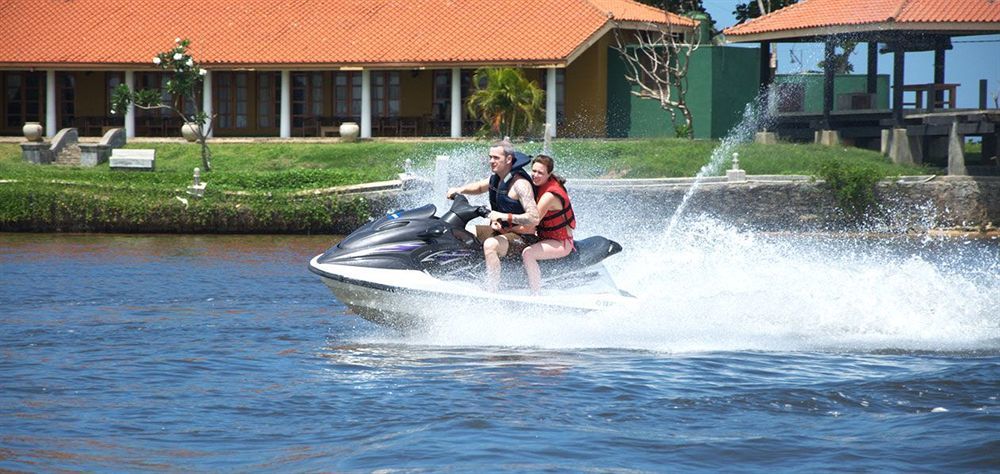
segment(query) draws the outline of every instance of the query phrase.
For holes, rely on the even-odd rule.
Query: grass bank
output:
[[[19,144],[0,143],[0,230],[31,231],[174,232],[272,232],[277,233],[346,232],[368,217],[369,203],[354,197],[299,195],[305,190],[394,179],[408,158],[419,166],[429,166],[436,155],[486,155],[487,142],[473,141],[435,141],[338,143],[294,142],[212,143],[214,171],[202,175],[210,184],[203,199],[189,199],[185,192],[194,167],[200,166],[199,147],[185,143],[131,143],[128,148],[156,148],[156,172],[128,172],[109,169],[106,164],[93,168],[41,166],[23,162]],[[614,177],[643,178],[694,176],[709,159],[719,142],[672,139],[640,140],[557,140],[552,147],[560,171],[570,178]],[[851,148],[836,148],[813,145],[783,144],[767,146],[750,144],[739,147],[741,167],[751,174],[816,175],[831,162],[846,167],[873,170],[884,176],[927,174],[929,169],[893,165],[875,152]],[[541,143],[526,143],[519,147],[531,155],[541,151]]]

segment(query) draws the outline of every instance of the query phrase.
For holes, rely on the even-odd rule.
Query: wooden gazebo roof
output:
[[[950,36],[1000,33],[1000,0],[867,0],[863,2],[856,0],[803,0],[798,3],[724,30],[726,41],[733,42],[787,41],[815,41],[819,38],[840,35],[853,35],[862,41],[881,41],[907,34],[932,34]]]

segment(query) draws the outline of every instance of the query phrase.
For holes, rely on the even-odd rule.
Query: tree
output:
[[[847,74],[853,72],[853,66],[850,62],[850,57],[857,45],[857,41],[835,40],[835,47],[833,55],[829,58],[834,74]],[[827,59],[825,58],[817,64],[818,67],[825,70]],[[836,52],[837,47],[842,51]]]
[[[625,63],[626,68],[625,79],[638,88],[631,91],[632,95],[645,99],[657,100],[663,109],[669,113],[671,122],[678,135],[693,139],[694,133],[692,114],[686,103],[686,95],[688,88],[687,73],[691,55],[699,46],[699,28],[694,28],[689,37],[684,39],[684,33],[676,31],[672,23],[666,21],[662,23],[646,23],[643,29],[623,30],[620,23],[614,28],[615,42],[612,46],[619,54]],[[678,111],[683,121],[678,118]]]
[[[641,3],[652,6],[665,11],[681,15],[687,14],[691,12],[698,12],[707,13],[703,4],[703,0],[637,0]],[[711,18],[712,36],[718,34],[718,30],[715,27],[716,21]],[[709,38],[702,38],[703,41]]]
[[[120,84],[113,92],[111,114],[124,114],[130,104],[145,110],[163,109],[171,111],[181,117],[184,122],[193,124],[197,142],[201,145],[202,164],[206,172],[211,170],[210,158],[211,154],[207,144],[207,137],[211,132],[215,115],[209,116],[201,110],[198,100],[206,70],[199,67],[187,50],[191,42],[186,39],[176,38],[174,47],[155,56],[152,61],[158,68],[171,74],[165,83],[162,91],[155,89],[142,89],[133,91],[125,84]],[[170,96],[169,100],[164,102],[164,91]]]
[[[467,109],[469,113],[481,119],[484,123],[480,133],[502,136],[515,136],[524,135],[540,120],[545,102],[545,93],[535,82],[528,80],[521,69],[513,68],[480,68],[474,74],[472,83],[477,86],[468,99]]]
[[[798,0],[752,0],[745,3],[737,4],[736,9],[733,13],[737,21],[737,25],[743,23],[751,19],[756,18],[792,4],[798,3]]]

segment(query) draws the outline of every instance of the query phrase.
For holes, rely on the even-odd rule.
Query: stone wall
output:
[[[739,226],[765,230],[816,231],[861,228],[872,230],[901,231],[919,229],[960,227],[983,227],[1000,225],[1000,177],[927,177],[881,182],[877,188],[878,209],[862,218],[845,213],[839,208],[834,193],[825,183],[806,179],[762,180],[752,176],[745,182],[710,182],[699,184],[685,205],[684,216],[709,215]],[[665,180],[644,180],[618,185],[611,182],[569,182],[571,195],[580,196],[578,211],[592,215],[614,215],[614,209],[624,207],[635,209],[652,218],[668,219],[672,216],[691,187],[691,183],[672,183]]]
[[[749,176],[745,182],[726,182],[724,178],[709,178],[692,193],[682,215],[686,218],[705,214],[739,227],[768,231],[812,232],[849,230],[903,232],[959,227],[995,231],[1000,222],[1000,177],[914,177],[881,183],[878,187],[879,210],[861,220],[840,211],[833,191],[824,183],[805,178]],[[259,218],[238,219],[223,209],[210,210],[194,220],[179,210],[168,216],[145,216],[137,222],[113,209],[102,209],[102,200],[89,201],[70,200],[58,205],[53,202],[34,212],[0,217],[0,230],[46,232],[57,231],[219,233],[349,233],[357,227],[364,214],[377,217],[427,199],[432,193],[430,183],[404,185],[398,181],[373,189],[370,185],[338,190],[340,206],[325,205],[348,214],[335,214],[331,223],[319,224],[308,206],[291,206],[281,210],[279,223],[258,216],[246,205],[238,213]],[[636,226],[670,221],[692,185],[692,180],[664,179],[660,180],[572,180],[567,184],[577,213],[588,218],[636,220]],[[115,218],[103,224],[88,223],[86,216],[94,219],[112,214]],[[14,194],[8,197],[18,202],[28,202],[33,198]],[[313,199],[329,201],[333,197],[317,194]]]

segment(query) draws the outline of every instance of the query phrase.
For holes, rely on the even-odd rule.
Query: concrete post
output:
[[[56,83],[56,72],[53,70],[46,70],[46,102],[45,125],[45,137],[52,138],[58,132],[57,114]]]
[[[282,138],[290,138],[292,125],[291,108],[291,75],[289,70],[281,70],[281,77],[280,104],[280,119],[279,117],[280,129],[279,136]]]
[[[764,144],[768,144],[768,145],[777,143],[777,135],[775,132],[761,131],[755,133],[755,143]]]
[[[124,124],[126,135],[126,139],[134,138],[136,133],[135,118],[135,108],[134,103],[129,102],[124,120]],[[134,71],[125,71],[125,83],[129,90],[134,91],[135,89],[135,82]]]
[[[462,135],[461,124],[462,126],[461,113],[462,106],[461,99],[461,68],[452,68],[451,73],[451,138],[460,138]]]
[[[968,173],[965,165],[964,148],[964,136],[958,134],[959,121],[957,120],[952,122],[948,143],[948,175],[967,175]]]
[[[372,119],[371,88],[371,71],[365,68],[362,72],[361,123],[361,129],[360,134],[361,138],[372,138]]]
[[[203,77],[203,103],[202,110],[210,120],[213,113],[213,73],[210,71],[206,71],[206,73]],[[215,134],[213,130],[209,129],[208,132],[207,137],[211,137]],[[208,126],[207,122],[204,126]]]
[[[838,146],[842,142],[838,130],[819,130],[814,133],[814,141],[816,143],[828,146]]]
[[[892,162],[898,164],[920,164],[923,162],[922,141],[919,137],[909,137],[905,128],[894,128],[892,134],[889,155]]]
[[[48,143],[25,142],[20,144],[24,161],[35,164],[48,164],[52,161]]]
[[[556,75],[557,71],[555,68],[549,68],[547,72],[546,91],[546,122],[551,127],[549,130],[552,138],[557,136],[557,80]]]

